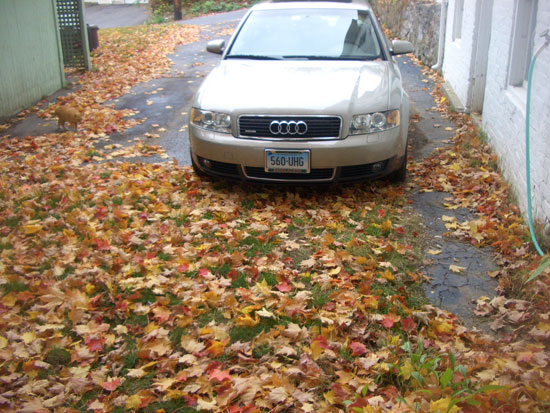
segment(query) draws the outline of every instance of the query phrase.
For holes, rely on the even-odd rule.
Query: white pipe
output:
[[[438,59],[436,64],[430,68],[434,69],[432,70],[437,70],[441,69],[443,62],[444,48],[445,42],[446,28],[447,14],[448,4],[448,0],[441,0],[440,23],[439,43],[438,52]]]

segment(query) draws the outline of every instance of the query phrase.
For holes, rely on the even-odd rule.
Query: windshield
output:
[[[228,53],[226,58],[287,59],[304,59],[371,60],[382,58],[380,44],[370,16],[366,11],[349,9],[288,9],[284,10],[258,10],[251,13],[239,32]]]

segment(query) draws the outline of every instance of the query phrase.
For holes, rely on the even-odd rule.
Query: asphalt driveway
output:
[[[101,28],[109,28],[131,26],[144,24],[149,18],[149,10],[147,5],[143,4],[117,5],[109,5],[87,4],[85,8],[85,20],[87,24]]]

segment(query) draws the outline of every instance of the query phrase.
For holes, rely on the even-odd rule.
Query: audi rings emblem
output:
[[[305,135],[308,130],[307,124],[303,121],[272,121],[269,126],[270,132],[274,135]]]

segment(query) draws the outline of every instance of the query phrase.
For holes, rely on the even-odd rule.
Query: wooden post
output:
[[[175,21],[180,20],[182,20],[182,0],[174,0],[174,19]]]

